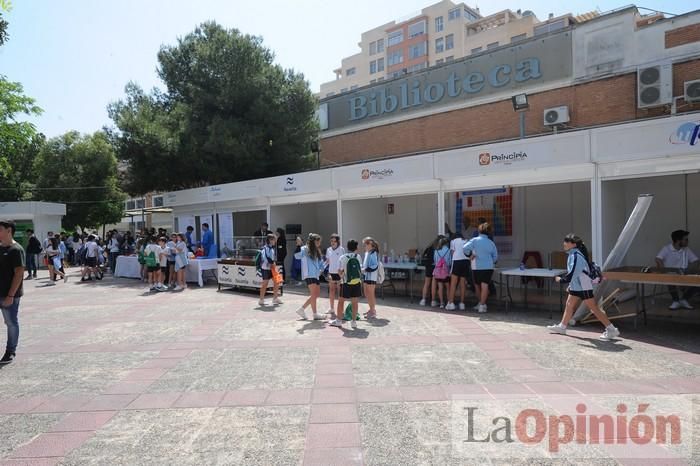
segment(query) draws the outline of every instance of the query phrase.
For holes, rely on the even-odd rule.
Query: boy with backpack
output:
[[[158,287],[160,267],[160,256],[161,250],[156,241],[156,237],[152,236],[148,240],[148,244],[144,251],[144,259],[148,275],[148,280],[150,287],[150,291],[159,291]]]
[[[347,242],[347,253],[343,254],[339,259],[339,265],[338,272],[341,282],[341,292],[338,301],[338,305],[336,313],[336,318],[330,322],[330,325],[337,327],[342,328],[343,322],[342,318],[344,311],[345,299],[350,299],[352,307],[352,316],[351,325],[352,329],[357,329],[356,323],[359,305],[359,299],[362,293],[362,289],[361,278],[362,274],[361,257],[357,254],[358,242],[352,239]]]

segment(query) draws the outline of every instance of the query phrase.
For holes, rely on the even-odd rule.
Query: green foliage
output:
[[[0,14],[0,46],[2,46],[9,38],[9,36],[7,32],[9,25],[6,20],[2,19],[2,14]]]
[[[34,124],[16,119],[21,115],[39,115],[42,111],[35,103],[34,99],[24,95],[21,84],[8,81],[4,76],[0,75],[0,189],[0,200],[22,200],[25,196],[27,184],[31,182],[31,167],[43,137],[37,137]]]
[[[213,22],[206,22],[179,41],[177,46],[163,46],[158,55],[159,75],[166,85],[164,94],[155,90],[147,94],[133,82],[126,86],[126,99],[111,104],[108,110],[119,131],[113,135],[119,158],[127,162],[128,170],[125,181],[128,190],[134,194],[157,190],[177,189],[270,176],[302,170],[310,166],[313,160],[309,149],[318,132],[314,114],[317,103],[302,75],[273,64],[273,53],[263,46],[261,38],[242,34],[237,30],[228,30]]]
[[[97,228],[105,224],[118,223],[122,218],[125,196],[119,187],[117,172],[117,161],[114,150],[105,132],[97,132],[92,135],[82,135],[73,131],[47,141],[41,149],[35,165],[37,176],[37,197],[44,201],[67,203],[67,213],[63,220],[63,227],[72,230],[77,225],[90,228]]]

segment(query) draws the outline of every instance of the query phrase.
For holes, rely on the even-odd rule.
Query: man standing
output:
[[[202,226],[202,241],[201,241],[204,252],[205,257],[209,257],[210,251],[213,244],[214,244],[213,233],[209,228],[209,223],[203,223]]]
[[[25,254],[22,246],[12,239],[16,229],[14,221],[4,220],[0,222],[0,306],[7,329],[7,342],[6,351],[0,362],[3,365],[11,363],[14,359],[19,337],[19,329],[18,316],[20,300],[23,294],[23,278],[25,263]]]
[[[37,278],[38,260],[38,255],[41,253],[42,249],[41,243],[35,235],[33,230],[29,229],[26,231],[29,236],[27,247],[26,255],[27,263],[27,270],[28,276],[24,279],[29,280],[33,278]]]
[[[665,245],[657,255],[655,260],[658,268],[670,268],[685,273],[690,265],[696,265],[699,259],[693,251],[688,248],[688,238],[689,232],[684,230],[677,230],[671,233],[672,243]],[[686,309],[694,309],[688,301],[693,295],[696,290],[692,287],[683,287],[669,286],[669,292],[673,300],[668,309],[676,310],[682,307]]]
[[[253,235],[255,237],[261,237],[266,238],[269,233],[271,233],[269,230],[269,226],[267,222],[263,222],[260,229],[254,232]]]
[[[194,252],[194,242],[192,236],[194,229],[192,226],[187,226],[185,235],[187,248],[190,252]]]

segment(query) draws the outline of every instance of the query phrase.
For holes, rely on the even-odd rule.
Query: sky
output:
[[[106,105],[123,97],[125,85],[132,80],[146,89],[163,86],[157,76],[157,53],[161,45],[171,45],[204,21],[213,20],[228,28],[263,37],[265,45],[275,53],[277,63],[304,74],[313,92],[318,92],[321,83],[334,79],[333,69],[339,66],[342,58],[359,52],[358,43],[362,32],[391,21],[407,17],[438,0],[270,0],[266,2],[233,0],[12,0],[12,11],[2,14],[9,23],[10,40],[0,48],[0,74],[23,84],[26,95],[33,97],[45,112],[39,117],[29,119],[49,138],[71,130],[88,133],[113,124],[106,113]],[[549,14],[582,13],[597,9],[604,12],[624,6],[624,2],[607,0],[554,2],[550,0],[532,0],[525,3],[501,0],[491,0],[482,4],[466,1],[469,6],[478,6],[484,16],[506,9],[532,9],[539,19],[546,19]],[[698,8],[697,0],[645,0],[643,7],[679,14]]]

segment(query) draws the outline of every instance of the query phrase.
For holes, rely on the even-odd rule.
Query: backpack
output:
[[[151,252],[147,254],[144,256],[145,264],[148,267],[155,267],[159,265],[159,262],[157,261],[155,253],[152,250]]]
[[[262,250],[258,250],[256,254],[254,261],[256,271],[261,271],[262,269]]]
[[[345,280],[347,284],[351,285],[355,285],[360,284],[361,280],[361,267],[360,262],[356,254],[352,256],[349,256],[345,267]]]
[[[579,253],[586,261],[588,267],[588,271],[584,270],[583,273],[587,275],[591,280],[592,284],[598,284],[604,279],[602,270],[600,266],[594,262],[587,259],[583,254]]]
[[[439,255],[439,258],[437,262],[433,271],[433,276],[435,279],[442,280],[448,278],[450,273],[447,265],[447,261],[444,259],[447,253],[443,256]]]

